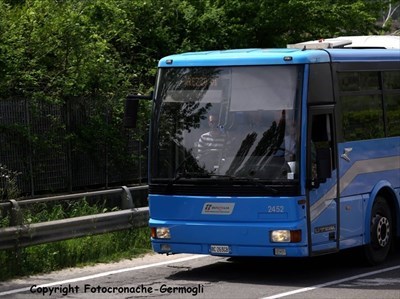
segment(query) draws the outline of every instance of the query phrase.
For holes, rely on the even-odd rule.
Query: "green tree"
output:
[[[251,0],[247,1],[233,0],[219,0],[215,3],[220,7],[224,7],[226,17],[230,32],[230,45],[234,47],[271,47],[284,46],[288,43],[293,43],[313,39],[326,38],[341,35],[365,35],[376,32],[376,21],[379,11],[375,1],[353,0],[327,0],[323,1],[317,0]]]
[[[393,31],[398,33],[399,35],[400,21],[400,1],[396,0],[397,1],[391,0],[384,0],[380,2],[382,2],[383,9],[382,7],[381,16],[381,26],[384,31],[389,33]]]
[[[126,146],[126,137],[122,129],[121,120],[124,98],[129,91],[135,74],[134,68],[124,58],[124,50],[135,45],[133,32],[126,29],[132,26],[122,1],[107,1],[103,0],[89,1],[55,1],[51,0],[33,1],[7,4],[2,0],[0,7],[2,15],[0,26],[0,59],[3,73],[0,80],[0,98],[17,104],[18,99],[26,99],[29,103],[30,124],[0,124],[0,132],[7,136],[2,139],[14,144],[15,134],[21,137],[19,144],[20,149],[29,145],[35,154],[35,173],[46,171],[39,162],[57,154],[61,160],[65,153],[65,147],[69,146],[71,154],[88,156],[94,161],[103,160],[108,152],[107,164],[119,163],[123,165],[135,158],[122,151]],[[68,118],[81,119],[76,127],[71,127]],[[66,106],[71,115],[67,116],[63,113]],[[32,129],[36,124],[37,130]]]

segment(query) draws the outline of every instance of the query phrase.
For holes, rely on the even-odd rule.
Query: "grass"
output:
[[[136,257],[152,251],[151,250],[149,228],[135,228],[127,230],[97,235],[33,246],[19,249],[20,250],[0,250],[0,281],[22,276],[30,275],[58,270],[69,267],[77,267],[91,264],[113,262],[123,259]],[[103,204],[98,202],[94,203],[89,203],[84,199],[73,203],[53,204],[39,204],[23,212],[24,223],[34,223],[105,212],[109,210],[116,210],[108,208]],[[0,227],[7,226],[7,216],[0,221]]]

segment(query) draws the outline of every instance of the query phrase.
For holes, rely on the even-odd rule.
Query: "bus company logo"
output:
[[[235,204],[233,203],[206,203],[203,205],[202,214],[224,215],[228,215],[232,214]]]

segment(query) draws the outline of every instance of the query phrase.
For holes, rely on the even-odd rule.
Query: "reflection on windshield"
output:
[[[151,167],[151,178],[172,180],[177,178],[206,177],[220,178],[224,177],[237,178],[248,178],[272,181],[288,181],[296,178],[296,162],[298,158],[298,109],[297,105],[299,71],[296,66],[264,66],[260,67],[214,68],[174,68],[161,70],[155,109],[155,121],[152,128]]]

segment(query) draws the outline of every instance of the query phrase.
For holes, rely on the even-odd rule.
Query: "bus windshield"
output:
[[[245,183],[250,181],[297,183],[299,154],[299,128],[300,92],[302,73],[300,66],[292,65],[275,66],[160,68],[154,107],[154,121],[152,125],[150,157],[150,182],[179,182],[208,179],[229,181],[235,184]]]

